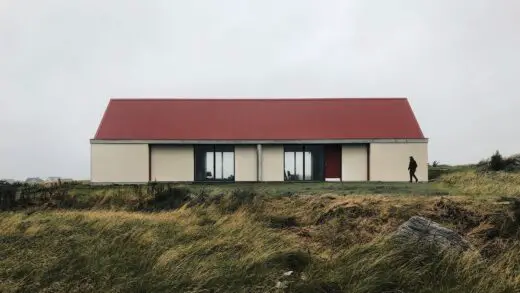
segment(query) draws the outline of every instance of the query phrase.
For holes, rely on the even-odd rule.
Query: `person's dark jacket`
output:
[[[412,159],[413,160],[410,160],[408,168],[408,170],[413,171],[415,171],[417,169],[417,165],[416,161]]]

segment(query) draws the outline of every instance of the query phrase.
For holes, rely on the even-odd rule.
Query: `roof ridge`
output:
[[[296,97],[274,98],[261,98],[257,97],[245,98],[240,98],[230,97],[228,98],[217,97],[213,98],[110,98],[110,101],[286,101],[290,100],[295,101],[312,101],[335,100],[408,100],[408,97]]]

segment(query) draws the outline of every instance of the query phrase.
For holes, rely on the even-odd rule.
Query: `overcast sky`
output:
[[[89,140],[93,136],[110,97],[408,97],[425,135],[430,138],[429,149],[430,162],[465,163],[477,161],[498,149],[505,155],[520,152],[520,0],[272,0],[154,1],[48,0],[44,1],[2,0],[0,4],[0,123],[2,131],[0,142],[0,178],[16,178],[58,176],[81,179],[89,177]]]

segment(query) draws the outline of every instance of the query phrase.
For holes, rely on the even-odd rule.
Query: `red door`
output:
[[[325,178],[341,178],[341,145],[330,144],[332,145],[326,145],[324,150],[325,154]]]

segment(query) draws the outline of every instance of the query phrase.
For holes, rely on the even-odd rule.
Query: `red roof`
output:
[[[416,139],[424,138],[422,131],[406,98],[327,98],[291,99],[112,99],[109,103],[95,136],[96,140],[310,140],[353,139]]]

